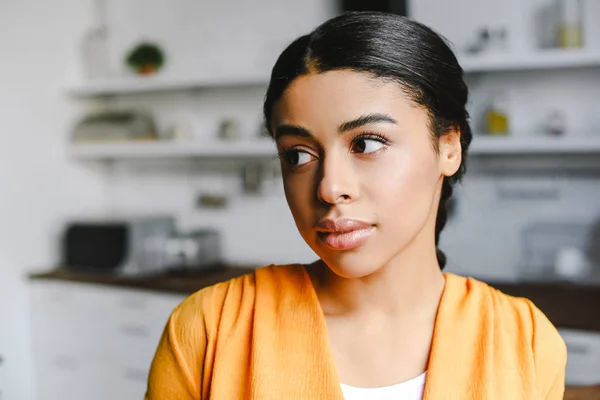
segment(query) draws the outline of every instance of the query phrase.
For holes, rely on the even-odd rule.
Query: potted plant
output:
[[[147,42],[143,42],[135,46],[128,54],[126,60],[127,64],[138,74],[143,75],[148,75],[156,73],[164,64],[165,57],[161,48],[156,44]]]

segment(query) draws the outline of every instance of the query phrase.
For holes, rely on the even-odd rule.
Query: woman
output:
[[[528,300],[509,297],[475,280],[441,272],[446,259],[436,246],[447,217],[446,207],[454,185],[462,176],[471,135],[466,108],[467,90],[459,64],[446,43],[429,28],[403,17],[376,13],[350,13],[327,21],[313,32],[296,40],[281,54],[274,67],[264,106],[265,121],[280,154],[286,198],[301,236],[321,259],[311,265],[268,266],[241,278],[204,289],[188,298],[172,313],[157,351],[149,378],[147,399],[525,399],[562,399],[567,349],[557,332],[541,312]]]

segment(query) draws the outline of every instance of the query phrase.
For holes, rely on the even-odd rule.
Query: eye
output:
[[[279,157],[292,166],[300,166],[309,162],[314,158],[311,154],[305,151],[300,150],[296,149],[291,149],[281,153]]]
[[[371,135],[364,135],[360,136],[353,140],[352,151],[356,153],[364,153],[362,154],[372,153],[379,150],[383,148],[387,142],[387,140],[381,136]]]

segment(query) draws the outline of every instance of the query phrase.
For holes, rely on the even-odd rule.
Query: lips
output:
[[[317,225],[317,230],[320,241],[328,247],[334,250],[350,250],[358,247],[365,243],[370,236],[374,232],[375,228],[373,224],[362,221],[350,219],[339,219],[335,220],[329,219],[323,219]]]

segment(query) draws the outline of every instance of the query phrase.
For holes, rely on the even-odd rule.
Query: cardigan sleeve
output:
[[[205,298],[203,290],[188,298],[173,311],[166,325],[156,351],[150,370],[145,400],[152,400],[176,399],[181,400],[198,400],[202,399],[204,375],[204,361],[207,350],[208,336],[205,309],[203,305]]]
[[[564,341],[557,330],[542,312],[530,302],[529,303],[533,321],[533,349],[540,391],[543,395],[543,399],[550,400],[562,400],[564,395],[565,385],[565,373],[567,357],[567,350]]]

